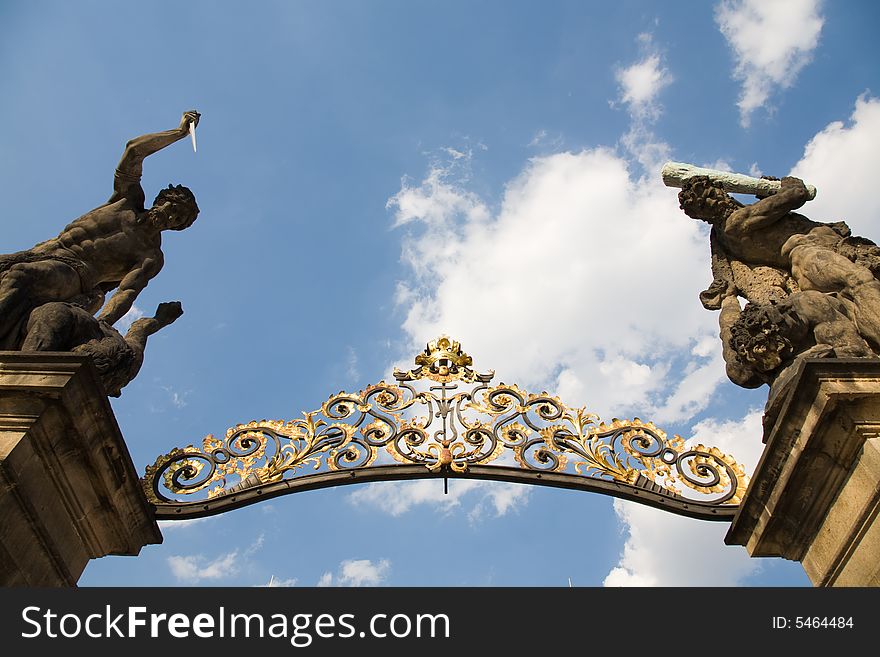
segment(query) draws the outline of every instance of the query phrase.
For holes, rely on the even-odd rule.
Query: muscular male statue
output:
[[[197,126],[200,116],[197,111],[186,111],[177,129],[140,136],[128,142],[114,176],[114,192],[106,203],[88,212],[67,226],[57,237],[41,243],[26,251],[0,256],[0,349],[20,349],[24,340],[28,317],[35,308],[50,302],[69,302],[93,314],[100,310],[99,320],[111,326],[130,309],[136,297],[162,268],[161,232],[165,230],[184,230],[196,220],[199,210],[192,192],[183,186],[170,186],[159,193],[150,209],[145,209],[145,195],[140,183],[144,158],[187,136],[191,125]],[[116,290],[104,305],[105,294]]]
[[[710,309],[720,309],[727,297],[739,295],[756,304],[780,303],[796,292],[812,290],[830,295],[843,304],[845,314],[853,320],[861,336],[880,354],[880,281],[876,278],[880,269],[880,249],[868,240],[851,236],[848,227],[844,223],[826,224],[813,221],[795,212],[810,198],[801,179],[790,177],[782,179],[779,192],[749,205],[742,205],[704,176],[686,182],[679,195],[681,207],[688,216],[711,223],[713,284],[700,296],[704,306]]]

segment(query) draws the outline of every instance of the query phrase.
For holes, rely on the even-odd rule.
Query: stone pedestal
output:
[[[74,586],[89,560],[106,555],[137,555],[144,545],[161,543],[162,537],[140,485],[137,474],[107,398],[89,359],[67,353],[0,352],[0,586]]]
[[[752,557],[775,556],[800,561],[814,586],[880,586],[880,415],[880,359],[814,359],[803,362],[773,427],[765,437],[766,446],[739,511],[725,539],[726,544],[745,546]]]

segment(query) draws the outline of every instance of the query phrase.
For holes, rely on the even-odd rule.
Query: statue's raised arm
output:
[[[779,191],[769,196],[765,197],[750,205],[745,205],[731,213],[724,225],[724,231],[729,239],[746,239],[749,235],[766,228],[788,216],[792,212],[802,207],[811,198],[806,186],[801,179],[791,177],[781,179]]]
[[[167,131],[143,135],[130,140],[127,144],[114,174],[114,192],[107,203],[112,203],[127,197],[133,201],[142,209],[145,201],[145,195],[140,183],[142,175],[143,160],[150,155],[186,137],[197,126],[201,115],[195,109],[184,112],[179,127]]]

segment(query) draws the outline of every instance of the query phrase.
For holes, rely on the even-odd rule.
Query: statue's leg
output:
[[[63,302],[51,302],[42,305],[32,311],[28,319],[26,335],[21,347],[22,351],[69,351],[89,341],[103,339],[105,335],[98,320],[87,311],[79,307]]]
[[[21,347],[22,351],[67,351],[72,345],[72,338],[75,331],[75,322],[68,305],[60,302],[54,302],[42,305],[32,311],[28,320],[25,339]]]
[[[31,309],[49,301],[62,301],[73,297],[81,293],[81,279],[78,273],[68,265],[56,260],[45,260],[36,262],[16,264],[7,271],[0,280],[0,336],[9,338],[8,334],[20,326]]]
[[[852,305],[859,334],[869,342],[875,349],[880,350],[880,283],[874,277],[871,271],[828,249],[820,246],[807,245],[797,247],[791,251],[792,272],[802,290],[815,290],[826,293],[836,293],[852,301]]]

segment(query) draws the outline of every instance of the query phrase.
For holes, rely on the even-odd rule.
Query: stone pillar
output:
[[[107,555],[137,555],[144,545],[159,543],[163,540],[151,508],[140,487],[139,479],[107,398],[89,358],[68,353],[0,352],[0,586],[74,586],[89,560]]]
[[[814,586],[880,586],[880,401],[880,359],[811,359],[803,362],[772,429],[765,436],[766,446],[739,511],[733,521],[724,542],[745,546],[751,556],[777,556],[800,561]]]

